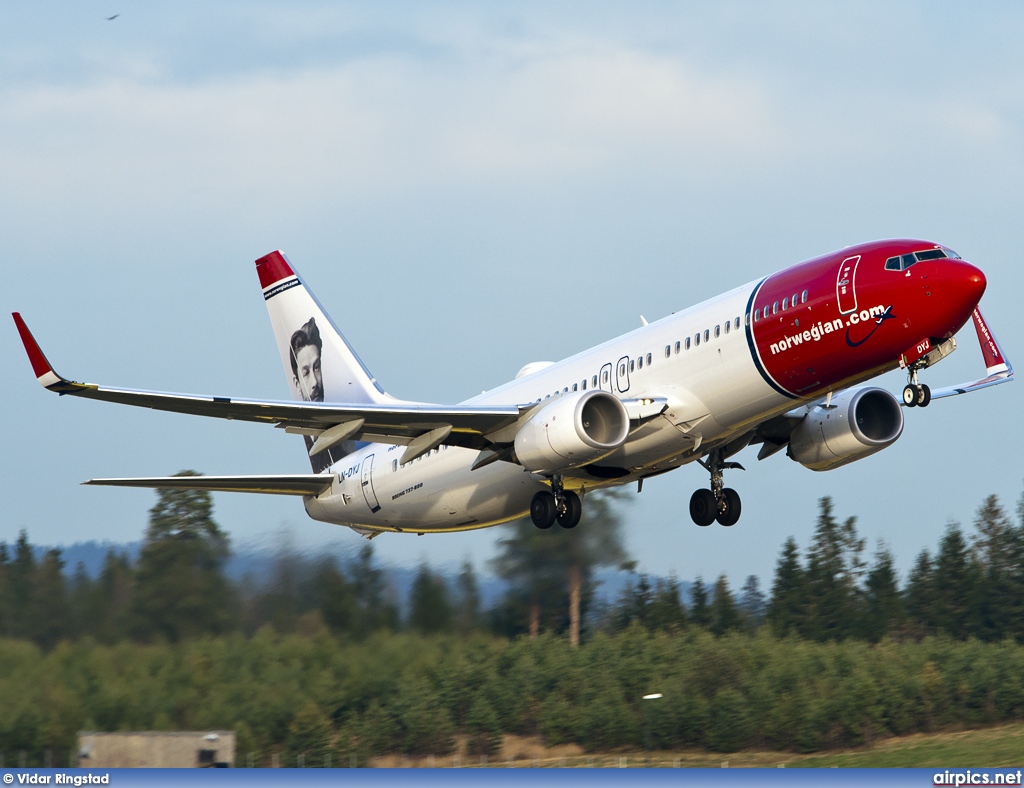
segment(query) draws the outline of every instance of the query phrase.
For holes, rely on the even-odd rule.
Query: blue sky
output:
[[[59,372],[78,379],[148,389],[280,398],[288,393],[251,261],[277,247],[288,254],[384,387],[400,398],[453,403],[505,381],[528,360],[558,359],[742,283],[817,254],[879,237],[925,237],[948,245],[985,270],[990,286],[981,306],[1011,359],[1022,363],[1020,216],[1024,199],[1024,11],[1018,4],[888,3],[549,4],[199,3],[149,4],[86,1],[0,7],[0,237],[5,311],[21,310]],[[686,514],[690,493],[707,480],[696,465],[650,481],[627,507],[628,545],[643,569],[684,577],[759,574],[768,582],[785,536],[807,544],[821,495],[833,496],[840,516],[857,515],[870,550],[884,537],[906,570],[920,548],[934,546],[950,518],[968,523],[985,495],[996,493],[1012,508],[1023,487],[1019,383],[911,411],[901,441],[879,455],[830,473],[816,474],[779,455],[759,464],[749,449],[728,481],[744,495],[744,517],[734,529],[694,527]],[[0,541],[26,527],[34,543],[139,539],[154,493],[78,487],[92,476],[160,475],[191,467],[206,473],[305,472],[301,440],[272,429],[57,398],[37,387],[11,323],[0,335],[3,403]],[[238,544],[288,538],[299,545],[359,544],[351,532],[308,520],[294,499],[218,495],[217,517]],[[499,531],[417,538],[387,535],[374,542],[383,561],[485,562]],[[961,349],[923,378],[935,387],[978,377],[982,363],[972,331],[961,335]],[[881,382],[896,393],[904,379],[893,373]]]

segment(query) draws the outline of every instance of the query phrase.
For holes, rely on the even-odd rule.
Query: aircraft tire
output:
[[[553,494],[544,490],[535,494],[531,502],[530,511],[531,520],[536,527],[540,529],[548,529],[554,524],[557,513]]]
[[[579,524],[582,513],[582,503],[578,495],[571,491],[564,491],[565,505],[565,512],[557,517],[560,526],[565,529],[570,529],[575,527]]]
[[[927,384],[921,384],[918,388],[917,406],[922,407],[927,407],[931,400],[931,394],[930,389]]]
[[[903,401],[905,406],[910,407],[915,407],[917,404],[917,392],[914,386],[908,384],[903,391]]]
[[[725,500],[725,506],[724,511],[718,512],[716,519],[720,525],[728,527],[735,525],[739,520],[741,512],[741,502],[740,497],[736,491],[730,488],[723,488],[722,493]]]
[[[711,525],[715,520],[717,512],[717,502],[714,495],[710,489],[703,488],[695,491],[691,497],[689,507],[690,515],[694,523],[702,527]]]

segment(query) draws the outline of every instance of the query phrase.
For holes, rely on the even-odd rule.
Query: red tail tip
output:
[[[279,251],[274,251],[256,260],[255,262],[260,281],[261,288],[265,289],[281,280],[294,275],[294,272],[284,255]]]

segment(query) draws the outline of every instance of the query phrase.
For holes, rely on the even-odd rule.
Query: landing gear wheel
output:
[[[930,388],[925,384],[920,384],[918,387],[916,402],[917,407],[925,407],[931,402],[931,395]]]
[[[740,497],[736,491],[730,488],[724,488],[722,491],[722,499],[723,505],[719,507],[716,518],[718,523],[723,526],[733,526],[738,522],[741,512],[741,502]]]
[[[909,384],[903,389],[903,402],[906,407],[915,407],[918,403],[918,396],[917,387]]]
[[[565,529],[570,529],[575,527],[580,522],[582,511],[582,504],[578,495],[570,490],[563,493],[564,499],[564,510],[557,515],[557,519],[561,527]]]
[[[532,500],[530,508],[530,515],[534,525],[540,529],[547,529],[552,526],[556,518],[556,509],[554,496],[550,492],[542,491],[535,494]]]
[[[717,502],[714,495],[711,490],[702,488],[695,491],[691,497],[689,507],[690,515],[694,523],[701,527],[708,526],[714,521],[718,511]]]

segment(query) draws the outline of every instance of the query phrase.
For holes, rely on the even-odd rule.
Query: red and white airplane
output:
[[[852,247],[798,264],[562,360],[527,364],[512,381],[452,407],[395,399],[381,388],[285,257],[275,251],[255,263],[294,400],[271,401],[126,390],[70,381],[56,374],[18,313],[13,315],[39,383],[57,393],[175,412],[267,423],[304,437],[314,473],[303,475],[157,477],[90,480],[87,484],[299,495],[312,519],[349,526],[369,537],[385,531],[419,533],[465,530],[498,524],[529,514],[538,528],[577,526],[585,491],[642,480],[697,461],[710,473],[710,487],[693,493],[689,512],[697,525],[735,525],[742,509],[738,494],[723,484],[723,470],[742,467],[727,459],[751,444],[760,444],[759,460],[787,447],[790,458],[816,471],[832,469],[874,453],[896,442],[903,430],[902,404],[884,389],[857,385],[899,366],[909,372],[901,403],[909,408],[1011,380],[1014,372],[976,307],[987,285],[984,274],[945,246],[922,240],[885,240]],[[932,391],[918,380],[919,373],[956,349],[955,335],[972,317],[981,345],[987,376],[970,383]]]

